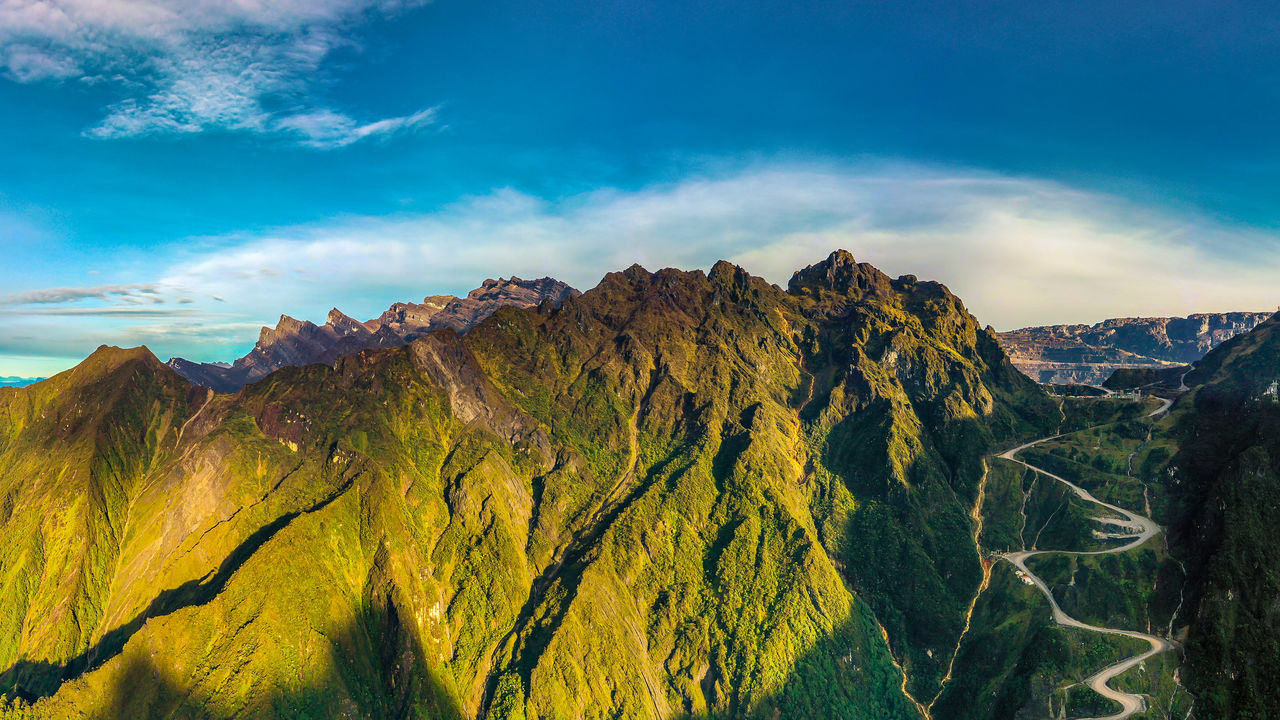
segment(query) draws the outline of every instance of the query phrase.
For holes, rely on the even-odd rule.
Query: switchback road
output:
[[[1080,498],[1108,509],[1124,517],[1123,521],[1107,520],[1106,524],[1121,528],[1121,533],[1111,535],[1129,540],[1122,545],[1104,550],[1081,552],[1057,550],[1027,550],[1005,554],[1002,556],[1028,577],[1050,602],[1054,621],[1060,625],[1088,631],[1134,638],[1150,643],[1150,648],[1144,652],[1106,667],[1086,679],[1084,683],[1100,695],[1112,699],[1122,706],[1121,712],[1102,718],[1090,718],[1084,720],[1122,720],[1146,708],[1144,696],[1119,691],[1109,687],[1110,680],[1155,655],[1175,647],[1174,643],[1167,639],[1152,635],[1115,628],[1108,628],[1084,623],[1068,615],[1061,609],[1046,583],[1026,566],[1026,561],[1032,557],[1051,554],[1068,555],[1099,555],[1125,552],[1138,547],[1160,532],[1160,526],[1147,517],[1095,498],[1086,490],[1063,478],[1017,458],[1018,452],[1063,435],[1055,435],[1030,442],[1003,453],[998,457],[1021,464],[1033,471],[1066,485]],[[1147,417],[1155,417],[1167,412],[1172,404],[1171,400],[1161,399],[1162,405]]]

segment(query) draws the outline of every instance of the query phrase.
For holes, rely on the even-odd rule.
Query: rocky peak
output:
[[[823,289],[843,295],[887,295],[891,290],[891,281],[885,274],[869,264],[856,262],[852,254],[845,250],[837,250],[821,262],[807,267],[795,273],[789,282],[788,289],[792,294],[817,294]]]
[[[265,326],[260,329],[258,346],[268,345],[285,337],[296,335],[316,326],[309,321],[300,321],[287,315],[282,314],[274,328],[270,328]]]
[[[577,292],[570,286],[553,278],[545,277],[534,280],[524,280],[516,276],[508,278],[487,279],[477,288],[469,292],[466,299],[475,300],[484,300],[506,296],[523,298],[528,296],[549,297],[555,300],[562,300]]]
[[[363,334],[368,332],[364,325],[334,308],[328,313],[326,324],[340,335]]]

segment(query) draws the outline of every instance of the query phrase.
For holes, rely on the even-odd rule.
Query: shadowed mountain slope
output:
[[[284,368],[230,396],[192,387],[144,350],[101,349],[77,368],[31,388],[0,390],[0,668],[0,686],[33,717],[638,717],[918,718],[915,700],[936,694],[982,573],[968,516],[993,443],[1051,430],[1060,416],[1052,401],[1010,364],[996,342],[943,286],[907,276],[894,280],[840,252],[797,273],[785,291],[724,262],[704,272],[626,270],[562,304],[501,308],[463,337],[447,327],[397,347],[357,352],[324,364]]]
[[[1280,705],[1280,689],[1273,680],[1280,672],[1280,607],[1280,555],[1277,551],[1276,532],[1280,519],[1280,314],[1211,351],[1185,379],[1194,392],[1179,404],[1183,415],[1179,429],[1182,444],[1175,461],[1180,522],[1170,529],[1171,546],[1185,560],[1189,577],[1188,592],[1180,623],[1188,625],[1186,684],[1196,696],[1195,716],[1202,719],[1270,717]]]

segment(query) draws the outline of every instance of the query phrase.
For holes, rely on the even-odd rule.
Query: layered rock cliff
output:
[[[1250,330],[1271,315],[1264,312],[1235,312],[1210,314],[1196,314],[1183,318],[1122,318],[1107,320],[1094,325],[1062,325],[1035,327],[999,333],[1000,342],[1016,366],[1032,378],[1043,383],[1079,383],[1099,385],[1118,368],[1147,367],[1175,367],[1197,361],[1215,346],[1236,335]]]

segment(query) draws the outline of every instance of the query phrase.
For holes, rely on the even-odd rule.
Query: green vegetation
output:
[[[1095,386],[1075,383],[1071,383],[1059,384],[1045,384],[1045,389],[1053,395],[1057,396],[1074,397],[1098,397],[1106,395],[1106,391]]]
[[[1164,561],[1164,550],[1157,542],[1123,553],[1093,556],[1050,555],[1032,558],[1027,566],[1047,583],[1063,610],[1076,619],[1095,625],[1145,632],[1159,632],[1168,625],[1170,608],[1157,601],[1158,575]]]
[[[1169,551],[1157,539],[1125,555],[1033,557],[1029,562],[1068,613],[1087,622],[1153,632],[1187,630],[1185,675],[1200,718],[1259,717],[1278,705],[1274,598],[1280,594],[1280,562],[1274,557],[1280,421],[1270,396],[1278,354],[1266,323],[1252,339],[1228,342],[1189,378],[1199,389],[1164,419],[1145,418],[1159,401],[1049,396],[1012,367],[994,340],[941,285],[887,276],[840,253],[797,274],[786,292],[724,262],[706,273],[628,269],[558,308],[502,309],[463,338],[444,330],[401,347],[278,372],[232,396],[191,388],[144,350],[102,349],[74,370],[27,389],[0,389],[0,718],[128,717],[441,718],[923,718],[1015,718],[1110,713],[1114,708],[1079,684],[1099,668],[1144,649],[1143,642],[1054,626],[1047,601],[996,555],[1027,548],[1095,551],[1116,541],[1094,536],[1104,512],[1063,485],[991,453],[1059,430],[1068,433],[1019,456],[1112,501],[1171,525]],[[1149,717],[1184,716],[1191,698],[1175,680],[1178,655],[1166,652],[1117,678],[1118,686],[1151,695]]]
[[[1091,398],[1070,397],[1062,399],[1063,421],[1059,432],[1073,432],[1083,429],[1128,420],[1138,420],[1159,406],[1159,401],[1154,398],[1147,398],[1140,403],[1130,399],[1115,397]]]
[[[1103,387],[1112,390],[1118,391],[1155,386],[1170,388],[1178,388],[1181,377],[1191,368],[1187,366],[1180,366],[1130,368],[1117,368],[1103,383]]]
[[[1083,685],[1072,685],[1065,690],[1066,695],[1063,713],[1068,717],[1103,717],[1119,712],[1122,708],[1118,703],[1099,695],[1089,688]]]
[[[1144,649],[1141,642],[1053,626],[1046,600],[997,555],[1021,549],[1097,550],[1117,542],[1094,535],[1108,513],[1040,474],[990,453],[1063,430],[1019,457],[1170,527],[1168,535],[1122,555],[1041,555],[1028,561],[1067,613],[1089,623],[1185,637],[1185,658],[1165,652],[1118,677],[1116,687],[1150,695],[1149,718],[1184,717],[1193,699],[1196,718],[1264,718],[1280,705],[1277,617],[1280,571],[1273,530],[1280,522],[1280,341],[1274,320],[1214,351],[1187,380],[1196,389],[1159,420],[1146,417],[1160,401],[1049,396],[1011,367],[993,339],[943,287],[906,277],[894,281],[842,254],[798,274],[786,292],[725,263],[707,273],[629,269],[559,308],[503,309],[462,339],[446,330],[401,347],[278,372],[232,396],[189,387],[145,350],[101,349],[76,369],[29,388],[0,390],[0,718],[228,717],[345,718],[922,718],[1012,718],[1107,714],[1115,709],[1079,683],[1103,666]]]
[[[1052,623],[1049,604],[1039,591],[1018,581],[1009,563],[1001,562],[993,568],[991,583],[975,608],[972,627],[956,662],[959,671],[933,707],[933,717],[984,720],[1029,717],[1055,717],[1067,700],[1065,689],[1080,682],[1100,668],[1140,651],[1147,644],[1125,638],[1062,628]],[[1089,691],[1098,702],[1103,699]]]
[[[1193,696],[1175,679],[1183,659],[1182,652],[1171,652],[1154,656],[1113,680],[1113,686],[1122,691],[1145,694],[1148,699],[1148,710],[1131,717],[1142,720],[1166,720],[1170,718],[1186,718],[1193,705]],[[1184,666],[1180,672],[1186,672]]]

